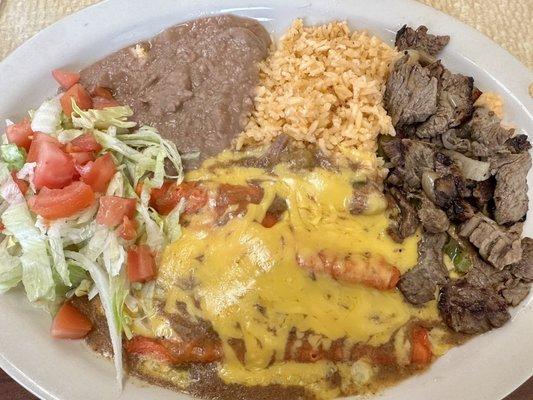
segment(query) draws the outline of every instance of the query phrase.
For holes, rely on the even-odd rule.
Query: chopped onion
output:
[[[436,201],[436,197],[434,191],[434,183],[437,178],[439,178],[439,174],[431,170],[425,170],[422,174],[421,180],[421,184],[424,191],[427,196],[431,201],[435,203]]]
[[[460,169],[464,177],[471,180],[478,181],[484,181],[490,177],[490,163],[477,160],[468,157],[456,151],[448,150],[447,151],[443,151],[444,153],[454,160],[454,161]]]

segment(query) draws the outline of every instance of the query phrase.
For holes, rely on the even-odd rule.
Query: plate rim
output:
[[[448,23],[450,35],[459,29],[467,32],[474,40],[490,46],[490,52],[496,51],[495,58],[503,58],[507,65],[519,73],[517,81],[527,85],[525,91],[508,91],[508,95],[515,98],[517,103],[522,107],[521,112],[528,116],[531,124],[533,120],[533,102],[528,92],[528,86],[532,81],[532,72],[519,60],[508,51],[481,32],[454,17],[428,5],[412,0],[377,0],[375,2],[385,5],[393,3],[405,3],[415,14],[412,18],[417,18],[419,10],[431,13],[436,19]],[[93,4],[62,18],[38,32],[8,54],[0,63],[0,71],[18,62],[20,57],[43,38],[66,26],[77,19],[81,20],[100,10],[106,10],[104,8],[128,2],[125,0],[105,0]],[[27,390],[43,400],[61,400],[55,396],[37,383],[20,369],[0,352],[0,367],[10,376]],[[519,379],[509,386],[502,398],[511,393],[533,375],[533,364],[529,376],[523,373],[524,379]],[[507,90],[507,85],[503,84],[492,72],[493,68],[484,68],[476,63],[476,56],[471,58],[471,61],[487,72],[495,82],[499,85],[499,89]],[[533,301],[532,292],[526,303],[518,308],[522,311],[533,312],[529,306]],[[329,3],[361,3],[365,0],[334,0]],[[328,0],[310,0],[306,3],[312,2],[317,3],[328,2]],[[220,10],[214,12],[206,11],[206,15],[219,14]],[[245,3],[256,4],[256,0],[240,1]],[[176,20],[184,20],[183,15],[178,14]],[[456,43],[452,47],[464,48]],[[528,224],[533,224],[530,216]]]

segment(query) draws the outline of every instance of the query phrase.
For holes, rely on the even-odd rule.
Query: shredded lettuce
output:
[[[130,328],[131,320],[130,316],[125,311],[125,303],[127,298],[131,297],[129,285],[124,273],[123,273],[111,279],[111,290],[114,297],[113,301],[114,307],[114,316],[118,329],[124,332],[127,338],[131,339],[133,335]]]
[[[94,262],[98,259],[103,252],[106,244],[107,238],[111,230],[105,226],[101,225],[97,225],[93,235],[85,247],[81,251],[87,258]]]
[[[34,173],[36,165],[36,161],[31,163],[25,163],[22,167],[17,173],[17,178],[21,179],[26,180],[30,183],[30,188],[35,194],[36,190],[34,183]]]
[[[53,98],[42,103],[40,107],[34,112],[31,124],[32,131],[37,132],[42,132],[47,134],[51,134],[57,131],[60,126],[62,109],[60,102],[58,98]]]
[[[57,138],[60,143],[65,144],[71,141],[77,137],[83,134],[85,132],[81,129],[63,129],[65,130],[61,130],[56,133]]]
[[[11,171],[16,171],[20,170],[23,166],[25,162],[26,156],[26,152],[23,148],[19,148],[16,144],[4,144],[0,146],[0,154],[3,160],[7,165],[8,169]]]
[[[112,278],[118,275],[126,261],[126,252],[123,246],[119,242],[117,235],[114,231],[109,231],[107,237],[104,247],[102,255],[104,265],[107,271]]]
[[[180,217],[183,212],[185,208],[185,199],[182,198],[176,206],[164,219],[164,231],[167,237],[167,242],[171,243],[177,240],[181,237],[182,232],[180,222]]]
[[[136,323],[144,323],[155,311],[154,299],[155,282],[129,284],[125,272],[127,242],[117,236],[116,230],[96,223],[95,218],[99,202],[72,217],[48,221],[31,213],[24,197],[11,177],[10,170],[18,170],[17,177],[29,181],[31,189],[35,194],[34,177],[35,163],[25,163],[26,153],[14,145],[0,145],[0,198],[0,214],[6,236],[0,243],[0,292],[6,291],[22,282],[31,301],[45,304],[51,310],[66,298],[87,295],[90,299],[99,294],[104,309],[113,348],[118,383],[122,387],[122,332],[130,339],[132,335],[131,327]],[[181,234],[179,219],[184,207],[184,200],[166,217],[160,216],[149,204],[151,190],[162,186],[166,178],[180,183],[183,179],[183,169],[180,155],[174,143],[162,138],[154,128],[144,126],[130,131],[137,123],[127,120],[133,113],[129,106],[112,107],[101,110],[82,110],[72,101],[73,111],[70,116],[63,113],[58,97],[44,102],[35,112],[30,113],[32,129],[51,135],[64,144],[69,142],[89,129],[103,148],[102,153],[110,153],[118,167],[105,194],[137,199],[137,243],[146,243],[156,252],[160,252],[168,242],[176,240]],[[127,310],[130,306],[138,311],[134,319]],[[139,196],[134,189],[142,182],[142,190]],[[132,296],[136,292],[142,299]]]
[[[114,363],[116,371],[116,377],[119,388],[122,388],[123,382],[122,345],[122,332],[117,323],[115,311],[117,308],[116,297],[112,290],[108,274],[98,265],[81,253],[67,250],[64,255],[77,263],[87,270],[93,280],[101,301],[103,307],[107,322],[114,355]]]
[[[129,146],[137,148],[150,147],[157,149],[156,158],[163,158],[169,160],[174,170],[172,174],[166,174],[166,177],[170,179],[177,179],[179,184],[183,178],[183,168],[180,155],[174,143],[161,137],[154,128],[146,126],[142,126],[137,130],[130,134],[125,134],[117,135],[117,139],[122,141]],[[164,160],[157,160],[156,168],[160,171],[165,171],[164,166]],[[154,184],[153,187],[160,187],[160,185]]]
[[[20,259],[18,256],[14,256],[9,253],[9,249],[11,241],[9,237],[5,237],[0,244],[0,293],[3,293],[16,286],[22,281],[22,267]]]
[[[56,271],[64,284],[69,287],[72,285],[70,279],[70,273],[68,267],[67,262],[64,255],[64,247],[61,235],[63,226],[62,221],[55,221],[50,224],[47,233],[50,253],[51,253],[53,264]]]
[[[6,165],[0,162],[0,195],[9,205],[1,216],[2,222],[6,228],[20,244],[22,251],[20,258],[22,266],[22,279],[27,295],[28,299],[32,302],[41,300],[46,301],[51,301],[55,300],[54,282],[52,275],[52,270],[46,244],[36,227],[25,200],[17,186],[11,177]]]
[[[124,197],[125,195],[125,179],[122,171],[120,170],[115,173],[115,174],[108,185],[106,193],[106,195],[111,196],[115,196]]]
[[[128,117],[133,115],[132,109],[128,106],[109,107],[101,110],[91,109],[84,111],[79,108],[73,98],[72,103],[73,112],[71,116],[74,127],[88,129],[106,129],[112,126],[124,129],[135,127],[136,123],[128,120]]]
[[[141,195],[140,202],[137,203],[137,210],[144,224],[146,232],[146,241],[153,250],[157,252],[161,251],[165,243],[165,238],[163,232],[163,228],[154,220],[155,212],[151,215],[148,205],[151,189],[148,185],[144,185]]]

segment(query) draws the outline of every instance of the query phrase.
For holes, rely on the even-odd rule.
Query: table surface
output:
[[[430,5],[457,18],[479,30],[506,49],[529,68],[533,68],[533,6],[533,0],[418,0],[424,3]],[[97,3],[100,0],[0,0],[0,61],[4,58],[15,48],[40,30],[63,17],[87,6]],[[0,397],[5,400],[32,400],[37,399],[15,382],[0,369]],[[533,400],[533,376],[532,378],[504,400]]]

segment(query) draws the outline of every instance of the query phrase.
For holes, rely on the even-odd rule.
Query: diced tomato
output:
[[[94,191],[102,193],[106,190],[109,183],[116,171],[116,166],[110,154],[109,153],[98,158],[93,162],[90,161],[78,169],[81,181],[86,183],[92,187]]]
[[[75,138],[67,144],[66,151],[69,152],[98,152],[102,150],[102,146],[97,142],[94,136],[91,132],[87,132]]]
[[[161,188],[156,189],[152,189],[151,194],[150,205],[159,213],[163,215],[169,214],[176,206],[182,198],[185,198],[185,213],[195,213],[205,205],[208,199],[206,190],[200,186],[197,182],[182,182],[179,186],[173,181],[166,181]]]
[[[92,102],[93,100],[93,108],[101,110],[102,109],[111,107],[115,107],[119,106],[119,102],[113,99],[109,99],[102,97],[93,97]]]
[[[111,91],[107,88],[100,86],[98,86],[94,88],[92,95],[95,97],[99,97],[104,98],[110,100],[115,100],[113,95]]]
[[[102,196],[99,201],[100,205],[96,218],[96,222],[102,225],[105,225],[109,227],[114,227],[118,225],[123,221],[123,217],[133,218],[135,214],[136,204],[136,199],[124,198],[116,196]]]
[[[418,366],[424,366],[430,363],[432,357],[432,353],[431,346],[428,335],[428,331],[423,327],[417,326],[412,329],[411,336],[411,363]]]
[[[51,330],[51,334],[54,338],[69,339],[80,339],[85,337],[92,329],[92,324],[90,320],[74,306],[69,303],[64,303],[59,310],[53,320]]]
[[[14,181],[17,185],[22,194],[25,195],[27,192],[29,187],[29,183],[27,181],[20,179],[16,176],[16,172],[13,171],[11,174]]]
[[[85,88],[80,84],[76,83],[63,94],[60,99],[61,105],[63,110],[66,115],[70,117],[73,111],[72,106],[72,99],[76,100],[76,103],[80,109],[85,110],[92,108],[92,100],[89,94]]]
[[[2,232],[5,228],[4,224],[0,222],[0,232]]]
[[[135,355],[155,359],[161,362],[174,364],[181,363],[209,363],[221,359],[223,352],[219,342],[209,339],[199,340],[195,339],[187,341],[180,340],[156,339],[140,336],[136,336],[125,344],[126,352],[131,355]]]
[[[119,226],[116,231],[119,237],[123,238],[125,240],[132,240],[136,238],[137,234],[136,229],[137,225],[134,219],[130,219],[126,215],[123,217],[123,221]]]
[[[50,220],[69,217],[83,210],[93,204],[95,198],[94,193],[90,186],[82,182],[77,181],[61,189],[49,189],[45,187],[34,197],[28,200],[30,208],[33,212],[45,218]]]
[[[278,221],[278,216],[274,214],[270,213],[267,212],[261,223],[262,226],[266,228],[270,228],[274,226]]]
[[[75,84],[79,82],[80,78],[80,74],[75,72],[70,71],[66,70],[56,69],[51,72],[54,78],[60,85],[63,89],[67,90],[71,88]]]
[[[76,165],[81,166],[85,164],[90,161],[94,161],[95,157],[93,152],[71,152],[70,155],[74,161]]]
[[[162,344],[158,340],[145,337],[141,336],[135,336],[130,340],[126,342],[125,347],[127,353],[132,355],[147,356],[157,360],[161,362],[168,363],[173,363],[174,359],[170,351]]]
[[[58,147],[62,148],[62,144],[58,141],[58,139],[48,134],[47,134],[40,132],[34,132],[33,137],[32,143],[35,142],[45,142],[53,144],[57,146]],[[30,149],[31,151],[31,146]]]
[[[37,190],[46,187],[52,189],[60,189],[70,184],[77,173],[72,158],[61,149],[58,141],[54,138],[48,135],[41,133],[36,133],[29,150],[27,158],[27,162],[37,162],[35,170],[34,183]]]
[[[7,126],[6,131],[6,135],[9,143],[12,143],[27,150],[28,151],[30,147],[34,132],[32,131],[31,126],[29,119],[25,118],[19,123]]]
[[[130,282],[144,282],[152,280],[155,276],[155,260],[148,245],[141,245],[139,246],[133,246],[128,250],[127,265],[127,272]]]

